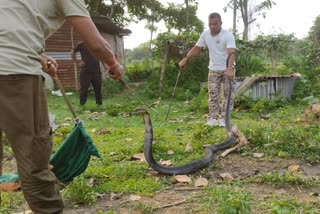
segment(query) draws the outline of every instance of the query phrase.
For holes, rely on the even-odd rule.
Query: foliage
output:
[[[150,55],[152,54],[146,44],[142,44],[132,50],[128,49],[124,50],[127,52],[125,52],[126,60],[126,64],[130,63],[134,62],[132,63],[142,60],[147,59],[152,56]]]
[[[139,202],[141,203],[138,203],[135,207],[135,209],[143,211],[140,213],[145,214],[152,214],[156,213],[156,208],[152,207],[154,206],[147,205],[143,203]]]
[[[173,30],[180,32],[201,32],[203,29],[203,22],[196,16],[197,10],[197,1],[189,0],[185,8],[183,4],[179,4],[169,3],[169,7],[165,7],[159,0],[112,0],[108,1],[96,0],[84,0],[88,6],[89,10],[98,12],[103,15],[107,16],[120,26],[124,26],[128,23],[134,21],[139,22],[137,21],[146,20],[147,22],[146,28],[153,32],[157,29],[154,23],[158,23],[162,20],[164,21],[169,32]],[[189,20],[186,23],[185,20]]]
[[[190,107],[189,107],[191,111],[197,111],[204,112],[208,112],[208,89],[207,85],[201,89],[198,95],[193,96],[193,97],[190,103]]]
[[[217,213],[222,214],[226,214],[224,213],[230,214],[247,213],[251,213],[252,201],[252,197],[251,193],[237,187],[228,186],[224,187],[216,187],[214,188],[210,187],[206,190],[209,195],[209,201],[208,206],[211,211],[213,207],[218,206],[217,211]]]
[[[273,100],[269,100],[263,97],[259,97],[255,100],[245,95],[244,95],[237,97],[235,100],[234,108],[236,108],[239,110],[247,110],[250,112],[263,114],[267,114],[281,107],[284,107],[287,103],[287,101],[283,98],[279,96],[275,96]]]
[[[106,78],[106,79],[102,81],[102,95],[104,98],[108,98],[113,96],[121,91],[125,87],[122,82],[118,82],[113,80],[109,78]]]
[[[167,33],[160,33],[157,38],[154,42],[154,46],[153,51],[155,57],[161,59],[163,58],[163,54],[167,46],[169,46],[169,53],[168,55],[169,61],[173,61],[176,62],[181,60],[188,52],[194,45],[198,38],[200,33],[199,32],[191,33],[190,32],[177,35],[174,34],[169,32],[165,32]]]
[[[291,185],[308,186],[318,186],[320,185],[320,181],[313,178],[311,178],[304,176],[301,172],[295,171],[290,172],[290,171],[285,172],[283,175],[279,175],[279,172],[275,171],[270,173],[258,175],[258,176],[253,179],[260,183],[269,183],[278,187],[291,186]]]
[[[236,59],[236,76],[243,77],[251,76],[255,74],[258,74],[265,75],[269,73],[271,73],[270,66],[268,65],[267,64],[263,58],[258,56],[254,54],[249,54],[243,53],[245,54],[238,53]]]
[[[270,74],[285,74],[292,73],[290,67],[286,67],[281,64],[279,65],[283,67],[277,67],[282,60],[286,58],[291,50],[295,48],[295,51],[298,52],[297,48],[293,44],[295,41],[292,35],[286,35],[280,34],[276,35],[263,36],[261,35],[254,40],[248,42],[244,40],[237,40],[237,45],[236,64],[237,76],[250,76],[254,74],[261,74],[265,75]]]
[[[289,48],[289,45],[293,38],[293,35],[287,35],[279,34],[275,36],[258,36],[255,40],[255,45],[259,47],[262,54],[268,57],[270,61],[273,74],[275,74],[277,64],[281,60],[281,56],[285,53],[287,53]]]
[[[169,32],[173,29],[177,30],[179,33],[182,32],[190,33],[191,32],[202,32],[203,30],[203,22],[196,17],[197,9],[197,4],[193,5],[192,4],[188,4],[188,8],[184,8],[182,4],[177,4],[169,3],[169,5],[164,11],[163,9],[164,19]],[[188,12],[188,23],[186,23],[187,17],[186,19],[187,14]]]
[[[69,202],[70,202],[74,205],[81,204],[85,204],[89,205],[93,204],[96,200],[95,192],[94,192],[92,188],[89,184],[87,179],[86,179],[82,176],[78,176],[80,177],[77,177],[64,189],[63,194],[64,198]]]
[[[27,206],[24,201],[23,195],[18,192],[9,191],[9,192],[4,191],[0,191],[1,196],[0,211],[1,214],[10,214],[14,213],[14,210],[21,208],[27,209]]]
[[[308,37],[308,39],[312,45],[313,46],[308,47],[309,53],[310,54],[308,54],[311,61],[315,64],[319,66],[320,64],[320,16],[319,16],[315,18],[314,24],[311,28]]]
[[[278,195],[274,196],[269,199],[265,200],[259,204],[260,212],[261,213],[281,214],[302,213],[311,214],[315,213],[319,213],[319,202],[317,201],[311,203],[307,203],[299,201],[297,197],[292,198],[288,195]]]
[[[188,66],[183,70],[181,71],[175,93],[175,99],[182,100],[191,100],[195,94],[199,93],[200,89],[200,82],[206,81],[208,69],[207,68],[207,60],[205,55],[201,55],[194,58],[188,62]],[[159,93],[159,85],[160,73],[153,73],[148,80],[139,86],[140,93],[150,98],[155,97],[167,98],[171,97],[173,93],[174,87],[176,83],[179,70],[177,65],[171,63],[166,66],[166,71],[165,76],[164,89],[161,95]]]
[[[138,62],[130,63],[126,68],[126,70],[125,75],[129,81],[136,82],[140,82],[143,80],[144,80],[156,70],[159,68],[154,66],[159,66],[154,62],[148,59],[150,58],[145,58],[144,60],[136,61]]]
[[[120,26],[125,26],[129,22],[140,20],[149,20],[157,18],[152,15],[151,12],[161,14],[162,9],[163,5],[157,0],[117,0],[111,0],[107,1],[101,0],[85,0],[86,5],[87,4],[90,11],[95,11],[112,19],[116,23]]]

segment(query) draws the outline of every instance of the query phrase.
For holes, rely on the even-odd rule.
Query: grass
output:
[[[77,115],[83,122],[86,130],[93,140],[101,155],[101,158],[92,158],[86,171],[63,190],[64,199],[74,206],[78,204],[94,204],[96,200],[95,195],[99,193],[112,193],[134,194],[144,196],[154,196],[158,191],[171,186],[170,176],[155,176],[151,171],[146,163],[131,159],[135,154],[143,152],[144,132],[144,124],[141,116],[130,116],[136,107],[143,106],[141,99],[150,105],[159,99],[147,99],[129,91],[106,99],[101,107],[96,107],[93,96],[90,96],[85,110],[81,109],[79,105],[78,92],[68,97]],[[263,152],[267,158],[277,157],[284,158],[295,158],[312,163],[320,161],[320,144],[319,124],[315,121],[306,125],[298,122],[307,104],[287,103],[283,106],[266,111],[260,111],[263,106],[259,105],[259,111],[234,110],[231,117],[232,123],[237,125],[250,142],[251,148],[244,150],[249,153]],[[160,102],[151,108],[147,108],[151,116],[154,130],[154,155],[157,160],[171,160],[174,165],[181,165],[202,157],[204,152],[203,145],[220,143],[227,138],[225,131],[218,127],[209,127],[204,125],[206,111],[202,109],[198,110],[195,103],[173,101],[167,123],[165,120],[171,100],[160,100]],[[261,203],[254,203],[255,199],[250,192],[239,188],[230,186],[223,182],[214,187],[209,185],[208,190],[204,192],[203,200],[197,201],[203,211],[215,204],[217,213],[248,213],[258,209],[263,210],[263,213],[284,213],[303,207],[316,211],[318,204],[309,204],[303,205],[287,197],[283,198],[283,204],[274,199]],[[73,127],[72,115],[62,97],[53,96],[49,95],[49,111],[56,116],[56,122],[59,126],[54,135],[54,150],[58,149]],[[269,183],[278,186],[293,186],[302,184],[307,187],[316,186],[320,184],[309,178],[304,178],[297,174],[290,174],[280,177],[275,173],[260,175],[254,178],[248,178],[247,182]],[[23,200],[20,192],[13,192],[14,202],[10,201],[8,193],[2,192],[3,199],[0,213],[8,213],[19,208]],[[155,207],[140,203],[131,209],[137,209],[144,213],[155,213]],[[185,152],[185,148],[190,142],[192,146],[192,152]],[[175,154],[167,155],[168,150],[173,150]],[[9,155],[11,150],[7,149],[5,155]],[[215,170],[214,163],[209,170]],[[205,174],[206,170],[199,172]],[[202,100],[198,96],[196,100]]]

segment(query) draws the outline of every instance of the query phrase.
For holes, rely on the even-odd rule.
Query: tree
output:
[[[272,72],[274,74],[276,74],[276,68],[278,64],[282,57],[282,55],[288,51],[290,43],[293,42],[293,38],[294,38],[292,34],[290,35],[279,34],[279,35],[259,36],[257,38],[254,42],[257,48],[258,46],[261,51],[264,55],[265,55],[270,59]]]
[[[169,6],[162,11],[163,17],[164,20],[169,31],[173,30],[177,30],[179,34],[180,33],[187,32],[191,32],[189,33],[195,32],[199,33],[203,31],[204,25],[204,23],[200,20],[199,19],[196,14],[198,7],[198,6],[197,2],[196,2],[189,0],[187,5],[184,8],[184,4],[177,4],[169,3]],[[186,24],[186,20],[188,20],[188,24]],[[190,3],[194,2],[194,4]]]
[[[309,50],[309,55],[311,56],[312,62],[318,65],[319,67],[320,63],[320,16],[319,16],[315,19],[314,23],[309,32],[308,39],[312,45],[309,47],[311,47]]]
[[[113,21],[120,26],[124,26],[129,23],[134,21],[149,20],[151,19],[152,14],[150,11],[154,12],[161,9],[162,5],[159,0],[85,0],[86,5],[87,3],[89,11],[95,11],[110,18]]]
[[[228,7],[234,9],[235,4],[236,5],[236,9],[240,11],[242,20],[244,25],[243,38],[243,40],[248,41],[249,33],[249,27],[257,20],[257,16],[263,16],[264,19],[266,16],[266,10],[271,10],[272,6],[276,4],[274,1],[270,0],[265,0],[260,3],[261,4],[255,4],[251,2],[254,0],[230,0],[226,7],[225,6],[224,11],[227,11]],[[235,11],[233,15],[236,15]],[[234,25],[235,27],[235,22]]]

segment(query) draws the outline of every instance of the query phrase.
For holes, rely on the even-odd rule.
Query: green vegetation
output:
[[[141,116],[131,116],[136,107],[145,106],[150,113],[154,130],[154,156],[157,161],[170,160],[174,166],[184,164],[203,156],[204,145],[221,143],[227,138],[225,130],[219,127],[208,127],[204,125],[207,112],[207,87],[200,89],[200,82],[206,82],[208,58],[206,51],[189,61],[187,67],[181,73],[175,95],[171,105],[171,99],[178,72],[178,62],[186,52],[186,48],[191,47],[198,35],[194,32],[176,35],[167,32],[160,35],[152,44],[152,49],[141,48],[139,54],[131,53],[127,66],[128,70],[122,82],[115,82],[109,79],[105,80],[103,88],[104,104],[97,108],[91,95],[85,108],[80,109],[77,91],[69,97],[78,117],[82,120],[86,130],[92,138],[102,157],[92,158],[86,171],[62,190],[63,196],[69,207],[76,207],[82,205],[94,205],[98,200],[98,195],[122,194],[126,196],[133,195],[144,197],[153,197],[158,193],[175,187],[172,177],[157,174],[144,162],[132,157],[139,153],[143,153],[144,133],[144,125]],[[299,41],[291,35],[262,36],[251,42],[238,40],[237,71],[238,76],[273,75],[299,73],[303,76],[296,83],[293,96],[288,101],[276,95],[271,101],[261,98],[254,100],[250,99],[250,91],[237,97],[231,117],[231,123],[238,126],[251,144],[225,161],[217,158],[210,166],[191,175],[192,181],[201,175],[209,180],[208,187],[196,189],[202,194],[192,199],[188,196],[184,202],[193,205],[184,207],[188,212],[207,213],[213,209],[218,213],[319,213],[320,202],[318,196],[308,196],[314,187],[318,191],[320,186],[318,177],[303,174],[301,170],[289,172],[286,167],[290,160],[308,164],[318,164],[320,160],[320,125],[318,116],[315,111],[309,114],[307,123],[302,121],[304,111],[312,103],[319,100],[320,95],[319,38],[319,17],[307,38]],[[58,148],[70,132],[74,122],[70,112],[62,97],[49,95],[49,108],[51,113],[56,116],[56,122],[59,126],[54,135],[54,151]],[[0,213],[11,213],[23,209],[25,205],[21,191],[1,192],[2,198]],[[229,168],[231,174],[235,171],[239,175],[229,182],[222,181],[218,174],[227,166],[234,164],[250,165],[254,160],[266,167],[265,171],[254,168],[241,178],[242,168]],[[145,213],[156,213],[160,208],[154,204],[139,201],[128,204],[125,208]],[[12,152],[5,142],[4,155],[8,158],[12,157]],[[294,190],[294,194],[281,194],[276,191],[279,186],[288,192]],[[163,65],[163,55],[168,44],[168,61]],[[282,161],[268,167],[267,161],[275,159]],[[264,158],[253,158],[253,153],[262,153]],[[13,172],[12,168],[5,166],[4,173]],[[97,213],[116,213],[116,210],[101,211]],[[294,198],[295,194],[304,194],[305,198]],[[266,186],[272,188],[271,192],[263,192]],[[170,104],[171,106],[167,123],[165,120]],[[187,145],[192,145],[192,151],[186,152]],[[239,164],[236,158],[243,158]],[[174,154],[167,154],[171,149]],[[166,71],[161,74],[163,67]],[[187,188],[193,184],[186,184]]]
[[[131,90],[105,100],[101,110],[95,112],[96,108],[92,95],[87,103],[90,110],[82,111],[78,105],[78,94],[75,93],[69,97],[79,117],[83,122],[87,131],[92,138],[100,153],[103,158],[93,158],[84,174],[77,178],[62,190],[63,194],[68,206],[90,205],[95,203],[99,194],[121,193],[129,195],[133,194],[147,197],[152,196],[158,191],[171,186],[170,180],[171,176],[158,176],[151,172],[147,163],[131,159],[135,154],[143,152],[144,127],[141,116],[130,116],[133,110],[141,104]],[[233,124],[238,126],[251,143],[249,148],[243,149],[243,154],[251,154],[255,152],[263,152],[267,158],[277,157],[285,159],[292,158],[298,158],[309,163],[314,163],[320,161],[319,126],[315,117],[308,125],[298,122],[309,103],[277,100],[266,101],[262,99],[254,100],[239,97],[233,113],[231,118]],[[220,143],[226,139],[225,131],[218,127],[209,127],[204,125],[206,109],[196,110],[192,101],[206,99],[201,92],[190,102],[186,102],[174,100],[169,115],[168,123],[164,123],[170,100],[162,100],[156,105],[148,109],[153,123],[154,133],[154,155],[157,160],[170,160],[175,165],[180,165],[202,157],[204,152],[203,145]],[[214,204],[218,213],[250,213],[250,210],[266,209],[265,205],[261,204],[255,205],[254,200],[249,190],[243,191],[244,185],[252,183],[263,184],[270,184],[275,186],[288,187],[297,185],[305,188],[320,187],[319,181],[311,177],[307,177],[298,172],[288,172],[279,176],[275,170],[268,173],[261,173],[245,180],[241,187],[230,186],[225,183],[217,182],[213,188],[210,184],[203,197],[203,201],[194,201],[203,205],[194,209],[206,210]],[[56,123],[60,125],[54,135],[54,150],[58,148],[71,130],[73,125],[70,112],[62,97],[49,96],[49,105],[51,113],[57,116]],[[23,202],[21,191],[11,192],[11,200],[7,192],[2,192],[2,212],[7,213],[20,207]],[[140,202],[131,208],[146,213],[156,212],[157,208]],[[274,201],[266,213],[281,213],[280,209],[290,209]],[[214,161],[212,166],[198,172],[205,176],[209,171],[218,169]],[[139,98],[150,104],[158,100],[144,97],[139,93]],[[190,142],[192,146],[192,152],[185,152],[185,148]],[[10,156],[11,152],[6,145],[6,156]],[[309,206],[315,210],[315,206],[311,203],[303,207]],[[170,150],[175,152],[171,155],[166,154]]]

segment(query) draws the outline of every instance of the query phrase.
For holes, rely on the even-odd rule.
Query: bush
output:
[[[122,90],[125,88],[123,87],[125,87],[123,83],[118,81],[115,81],[109,78],[106,78],[108,79],[102,81],[102,95],[104,98],[109,97],[111,97],[118,93]]]
[[[141,81],[145,79],[151,74],[154,69],[153,67],[158,65],[153,65],[152,62],[149,61],[147,57],[145,60],[132,63],[127,66],[126,67],[126,77],[127,77],[129,81],[137,82]]]
[[[200,89],[200,82],[207,81],[208,69],[208,60],[206,54],[199,54],[201,55],[190,60],[184,70],[180,74],[175,93],[175,98],[178,100],[188,100],[192,99],[195,95],[199,93]],[[150,98],[159,97],[167,99],[171,97],[177,80],[179,69],[177,64],[170,63],[166,65],[165,75],[163,83],[163,87],[161,93],[159,90],[160,72],[160,68],[157,68],[157,72],[153,72],[143,84],[139,88],[140,93]]]
[[[278,109],[280,107],[284,107],[287,102],[285,99],[279,96],[275,96],[274,99],[270,100],[263,97],[259,97],[255,100],[250,97],[243,95],[238,97],[235,100],[234,107],[238,109],[239,110],[247,110],[254,113],[266,114]]]
[[[243,55],[239,54],[236,58],[236,75],[242,77],[251,76],[254,74],[267,74],[271,72],[270,67],[263,59],[255,55]]]

